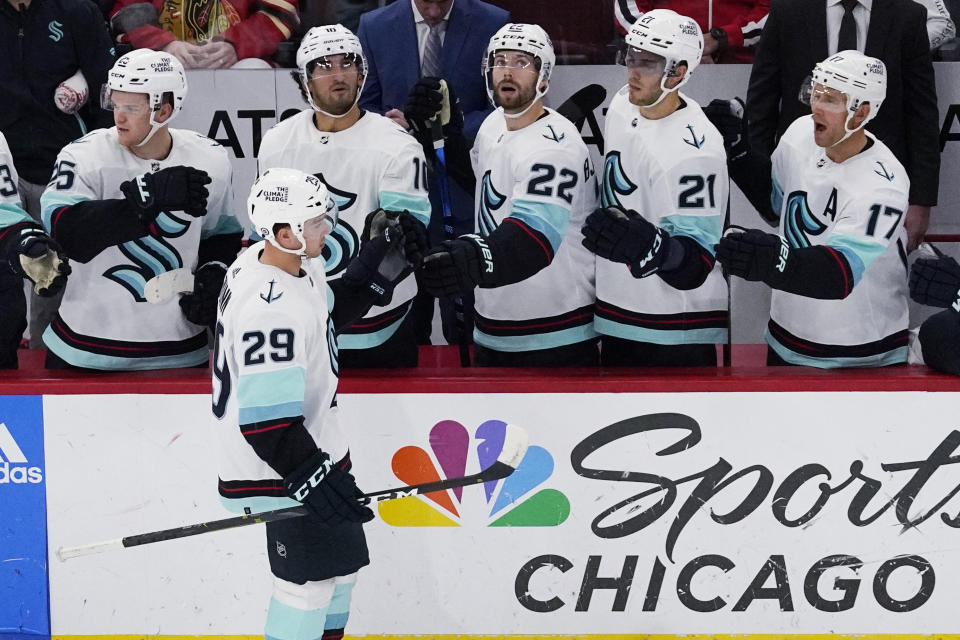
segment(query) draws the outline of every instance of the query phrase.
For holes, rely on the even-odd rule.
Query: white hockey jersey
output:
[[[729,188],[726,157],[721,136],[696,102],[680,93],[682,107],[658,121],[646,119],[628,99],[628,87],[623,87],[613,98],[606,117],[604,138],[606,151],[601,183],[601,204],[635,211],[673,236],[688,236],[712,253],[722,233]],[[655,274],[641,279],[634,278],[626,265],[598,257],[596,261],[596,281],[597,293],[595,327],[600,333],[634,341],[669,345],[690,344],[718,344],[726,341],[728,323],[727,286],[719,264],[715,264],[704,283],[692,290],[677,290]]]
[[[21,222],[29,222],[33,220],[23,208],[19,195],[18,176],[9,147],[4,136],[0,132],[0,230],[4,229]]]
[[[328,311],[333,301],[329,301],[322,260],[304,260],[300,278],[258,260],[263,242],[251,246],[230,266],[220,298],[213,371],[213,412],[218,424],[220,493],[232,511],[250,507],[254,512],[298,504],[283,496],[282,479],[254,450],[243,437],[244,428],[255,423],[258,429],[284,428],[291,417],[304,416],[304,425],[317,445],[337,461],[347,453],[346,437],[339,425],[335,403],[338,380],[336,346]]]
[[[183,212],[162,212],[155,221],[156,232],[106,249],[86,263],[71,262],[72,270],[59,312],[42,336],[47,347],[61,359],[76,366],[93,369],[132,370],[204,365],[209,357],[207,330],[186,320],[180,308],[178,295],[153,305],[143,296],[147,281],[160,274],[182,268],[196,270],[200,240],[216,235],[242,233],[242,228],[232,211],[232,169],[225,149],[209,138],[188,130],[169,129],[174,141],[169,155],[163,160],[143,160],[117,142],[116,128],[94,131],[62,148],[52,178],[40,200],[44,226],[50,232],[52,216],[62,207],[90,200],[123,199],[120,184],[141,174],[179,165],[205,170],[211,178],[206,216],[197,219]]]
[[[477,182],[476,192],[477,222],[480,235],[488,235],[510,216],[547,237],[554,257],[549,265],[524,281],[495,288],[475,289],[475,342],[493,350],[511,352],[538,350],[573,344],[597,337],[592,325],[594,298],[594,255],[582,246],[580,230],[586,218],[598,205],[598,183],[588,150],[575,126],[562,116],[548,109],[546,115],[520,130],[508,131],[502,108],[487,116],[479,130],[471,153]]]
[[[837,165],[814,143],[812,115],[798,118],[785,132],[773,154],[774,207],[781,215],[780,232],[791,247],[828,246],[844,256],[852,268],[854,288],[844,300],[817,300],[777,290],[772,291],[771,312],[766,338],[771,348],[787,362],[824,368],[885,365],[906,362],[908,318],[905,216],[908,204],[909,182],[906,171],[887,147],[867,132],[873,146]]]
[[[331,133],[318,131],[313,122],[313,111],[308,109],[277,124],[266,133],[260,146],[258,158],[260,173],[274,167],[294,168],[316,176],[322,180],[339,206],[339,222],[327,240],[323,251],[328,279],[339,278],[350,260],[357,255],[366,215],[380,207],[390,210],[407,210],[425,225],[429,222],[431,209],[427,194],[426,163],[419,143],[394,122],[376,113],[365,112],[355,124],[345,130]],[[396,286],[391,303],[384,307],[374,306],[360,321],[338,334],[340,349],[365,349],[380,345],[392,336],[404,318],[417,291],[416,278],[411,274]]]

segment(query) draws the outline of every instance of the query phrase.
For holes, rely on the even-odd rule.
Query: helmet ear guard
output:
[[[509,118],[518,118],[524,115],[538,99],[542,98],[548,92],[550,76],[556,63],[555,51],[549,36],[543,28],[534,24],[510,23],[505,25],[491,37],[481,68],[490,102],[496,106],[492,76],[496,52],[506,50],[519,51],[532,55],[539,64],[535,99],[518,114],[503,114]]]
[[[151,130],[145,138],[136,145],[139,147],[145,145],[161,127],[170,123],[181,111],[187,91],[187,84],[185,72],[179,60],[170,54],[149,49],[137,49],[119,58],[110,71],[101,94],[101,104],[109,104],[112,91],[147,94],[151,114],[150,118]],[[170,116],[162,123],[156,121],[156,115],[160,112],[166,94],[172,95],[172,111]]]
[[[247,201],[248,214],[253,230],[265,240],[281,251],[305,257],[306,243],[304,237],[304,229],[307,221],[325,215],[331,230],[337,224],[338,212],[336,204],[329,195],[326,185],[317,177],[295,169],[274,168],[266,170],[254,183]],[[280,224],[288,224],[301,246],[293,251],[284,247],[278,242],[273,228]]]
[[[307,101],[314,110],[332,118],[340,118],[350,113],[350,108],[344,114],[333,114],[319,108],[315,103],[309,89],[309,81],[308,68],[313,62],[321,58],[334,55],[354,55],[358,57],[361,63],[360,68],[362,79],[358,88],[353,105],[358,103],[368,75],[368,66],[358,37],[342,25],[341,24],[312,27],[303,38],[297,52],[296,62],[301,84],[306,95]]]

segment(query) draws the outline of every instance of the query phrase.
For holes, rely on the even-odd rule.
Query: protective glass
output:
[[[113,91],[105,83],[101,88],[101,98],[100,100],[101,108],[106,111],[119,111],[129,116],[137,116],[149,112],[149,106],[148,101],[141,96],[136,97],[130,96],[126,96],[122,98],[120,103],[114,102],[113,97]]]
[[[666,61],[663,57],[632,47],[628,46],[618,51],[616,63],[625,66],[630,70],[643,74],[655,75],[659,75],[664,72]]]
[[[309,79],[313,79],[350,71],[355,69],[359,71],[361,68],[361,62],[359,58],[356,54],[338,54],[338,55],[322,57],[312,61],[307,66],[307,70]]]
[[[522,71],[536,71],[536,67],[535,60],[531,57],[521,54],[516,54],[512,55],[501,53],[494,54],[491,66],[494,69],[508,69]]]
[[[843,93],[839,91],[811,81],[810,83],[802,86],[799,98],[802,103],[809,105],[811,109],[816,108],[829,112],[836,113],[841,113],[847,110],[847,96]]]

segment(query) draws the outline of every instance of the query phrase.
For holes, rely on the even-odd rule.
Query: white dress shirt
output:
[[[419,59],[422,60],[427,37],[431,29],[419,11],[414,0],[410,0],[415,21],[418,43],[418,51]],[[453,3],[451,3],[450,8],[439,25],[440,33],[441,45],[444,43],[448,20],[453,7]]]
[[[844,9],[840,0],[827,0],[826,17],[826,22],[828,46],[828,52],[832,57],[837,51],[837,44],[841,23],[844,13]],[[858,51],[864,52],[873,0],[859,0],[853,11],[853,15],[856,25]]]

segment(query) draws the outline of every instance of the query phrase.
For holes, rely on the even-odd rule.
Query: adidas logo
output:
[[[0,423],[0,484],[40,484],[43,480],[42,470],[38,467],[27,467],[28,460],[4,423]]]

